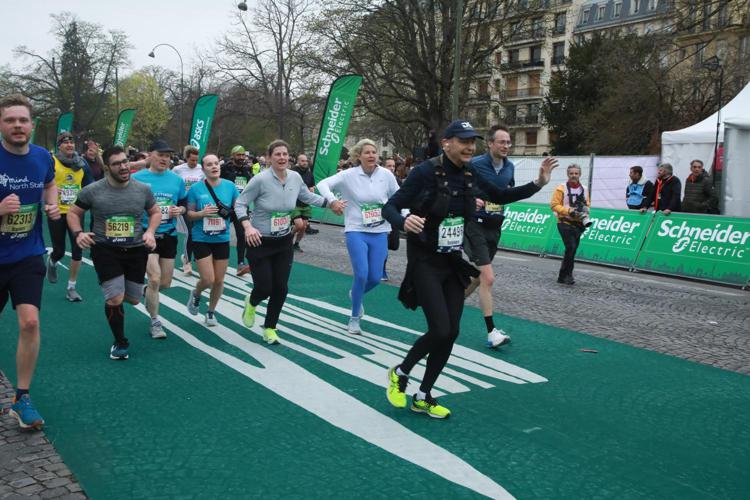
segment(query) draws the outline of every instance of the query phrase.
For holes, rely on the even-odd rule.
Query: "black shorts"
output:
[[[154,249],[149,251],[149,254],[158,254],[161,259],[176,259],[178,240],[176,236],[167,234],[155,234],[156,247]]]
[[[494,225],[488,225],[473,219],[466,222],[463,248],[469,260],[478,266],[482,266],[491,264],[497,251],[497,246],[499,242],[501,231],[501,227]]]
[[[213,243],[193,241],[193,253],[196,261],[207,257],[212,256],[214,260],[228,260],[230,255],[230,247],[229,242]]]
[[[91,247],[91,256],[98,279],[100,285],[105,282],[120,276],[124,276],[125,280],[139,284],[143,284],[145,280],[147,257],[147,249],[143,246],[124,248],[99,243]]]
[[[0,313],[4,308],[10,296],[14,310],[19,304],[29,304],[41,309],[42,288],[46,270],[42,256],[31,256],[12,264],[0,265]]]

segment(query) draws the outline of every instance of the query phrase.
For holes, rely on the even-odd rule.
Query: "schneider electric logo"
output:
[[[747,249],[750,232],[738,230],[731,223],[726,226],[722,223],[717,223],[712,227],[691,226],[687,221],[683,221],[678,225],[668,219],[661,222],[657,235],[661,237],[668,237],[676,240],[671,248],[674,253],[682,253],[743,258]]]
[[[634,238],[634,232],[641,226],[641,222],[632,222],[625,220],[625,216],[610,215],[610,218],[591,218],[592,225],[584,234],[585,239],[598,242],[625,245],[631,245],[635,243]]]
[[[505,213],[505,218],[502,225],[502,231],[511,231],[521,233],[543,235],[545,231],[545,225],[547,221],[552,215],[541,213],[538,208],[531,208],[521,211],[515,211],[508,208]]]

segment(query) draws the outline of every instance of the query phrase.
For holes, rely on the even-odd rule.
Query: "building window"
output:
[[[597,7],[596,16],[595,20],[599,21],[604,19],[606,10],[606,5],[602,5]]]
[[[657,9],[658,4],[658,0],[648,0],[648,9],[652,11]]]
[[[622,2],[616,2],[614,5],[614,10],[613,17],[617,18],[621,16]]]
[[[557,34],[564,34],[566,27],[566,12],[556,14],[554,22],[555,22],[554,33]]]
[[[478,93],[479,97],[488,97],[489,95],[489,81],[485,80],[484,81],[480,81],[478,87]]]
[[[525,143],[527,146],[536,145],[537,143],[537,131],[526,131],[525,134],[525,139],[526,139]]]
[[[728,3],[726,0],[723,0],[719,8],[717,23],[719,28],[724,28],[728,26],[729,22],[729,16],[730,18]]]
[[[497,52],[496,54],[495,52],[495,65],[499,67],[502,63],[502,54],[501,52]]]
[[[544,23],[542,17],[538,17],[533,19],[531,25],[532,37],[536,38],[544,36]]]
[[[553,44],[553,59],[552,64],[561,64],[564,62],[565,42],[559,42]]]
[[[509,124],[515,124],[517,121],[517,107],[515,106],[506,106],[506,110],[505,121]]]
[[[495,90],[499,92],[501,88],[501,80],[499,79],[495,79],[494,82],[494,86]]]
[[[528,76],[528,95],[531,97],[535,96],[539,96],[541,91],[541,73],[530,73]]]
[[[694,67],[698,68],[702,66],[704,59],[704,55],[705,45],[701,43],[695,45]]]
[[[537,62],[541,61],[542,47],[540,46],[533,46],[529,48],[529,50],[530,58],[531,62]]]
[[[586,24],[589,20],[590,12],[590,8],[584,8],[582,12],[581,18],[579,24]]]
[[[513,64],[518,63],[519,59],[519,49],[508,50],[508,60],[510,64]]]
[[[749,59],[750,53],[750,36],[745,36],[740,39],[739,44],[738,59],[742,61]]]
[[[631,0],[631,14],[637,14],[639,11],[639,4],[641,0]]]

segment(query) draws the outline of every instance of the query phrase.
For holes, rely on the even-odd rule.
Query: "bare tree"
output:
[[[319,17],[315,26],[317,54],[315,64],[333,76],[353,72],[364,76],[360,100],[369,112],[392,123],[419,125],[425,130],[439,130],[449,120],[451,95],[458,91],[461,105],[469,105],[469,89],[475,75],[489,73],[492,56],[516,30],[525,29],[525,20],[538,14],[540,8],[525,0],[480,0],[464,2],[460,62],[461,88],[454,89],[454,61],[457,36],[457,2],[450,0],[339,0],[333,2]]]
[[[262,92],[262,109],[255,110],[263,117],[273,119],[280,137],[287,137],[290,131],[290,122],[293,118],[295,97],[304,94],[306,80],[303,72],[306,46],[311,43],[311,34],[304,28],[306,18],[312,11],[314,4],[313,0],[260,0],[251,17],[238,13],[236,17],[237,28],[218,41],[221,55],[212,59],[220,73],[242,89]]]
[[[102,120],[102,112],[113,112],[107,109],[109,95],[113,88],[115,67],[124,67],[127,63],[127,51],[130,47],[125,33],[114,30],[105,32],[101,26],[80,20],[73,13],[65,12],[51,16],[55,23],[54,32],[59,44],[45,56],[23,46],[15,48],[15,55],[29,63],[22,71],[10,74],[16,86],[33,100],[42,114],[54,114],[70,111],[74,111],[74,130],[81,132],[106,128],[101,121],[112,121],[109,116]]]

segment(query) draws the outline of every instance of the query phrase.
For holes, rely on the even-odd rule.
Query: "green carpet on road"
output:
[[[425,438],[518,498],[750,498],[750,377],[542,324],[498,315],[499,325],[513,337],[513,343],[496,352],[483,348],[484,326],[480,311],[466,307],[458,344],[478,355],[513,364],[548,380],[535,383],[512,383],[495,378],[473,364],[452,363],[452,376],[464,390],[439,382],[441,401],[454,412],[446,422],[388,406],[384,392],[386,357],[376,358],[366,344],[348,342],[341,330],[348,317],[332,305],[347,308],[350,277],[302,264],[294,264],[286,313],[301,307],[319,319],[296,313],[306,324],[293,324],[284,316],[279,326],[281,346],[269,347],[220,310],[219,323],[274,357],[261,361],[238,342],[230,343],[186,314],[187,284],[163,292],[180,306],[161,307],[169,338],[159,342],[148,337],[148,317],[126,305],[126,331],[131,343],[131,360],[116,363],[107,357],[112,338],[103,314],[103,300],[92,268],[85,264],[78,281],[83,303],[71,304],[63,299],[67,271],[60,269],[60,284],[45,284],[42,314],[42,349],[32,390],[35,403],[47,421],[46,432],[89,496],[95,499],[168,498],[386,498],[478,498],[480,490],[428,470],[354,434],[282,396],[278,391],[299,389],[279,375],[270,381],[258,382],[268,362],[313,374],[310,398],[338,390],[343,398],[332,402],[332,413],[346,419],[350,408],[345,399],[402,428],[405,435]],[[396,300],[397,287],[379,286],[366,296],[366,314],[385,321],[381,325],[364,318],[365,339],[383,356],[400,352],[418,337],[403,329],[424,330],[422,311],[407,311]],[[15,380],[16,319],[9,305],[0,317],[0,367]],[[225,291],[233,315],[243,294],[235,288]],[[174,333],[177,328],[203,345],[201,350]],[[216,358],[247,366],[252,378]],[[361,377],[348,372],[348,359],[359,366]],[[325,304],[311,304],[305,299],[318,299]],[[379,379],[367,380],[370,369]]]

